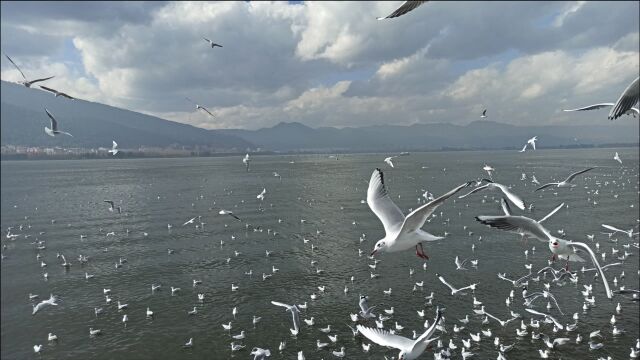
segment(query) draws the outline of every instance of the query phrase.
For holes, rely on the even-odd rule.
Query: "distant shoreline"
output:
[[[247,152],[211,153],[184,155],[175,154],[171,155],[163,155],[155,153],[145,153],[121,151],[118,156],[98,154],[56,155],[3,154],[0,155],[0,161],[58,160],[91,160],[116,159],[155,159],[168,158],[225,157],[242,156]],[[515,147],[495,148],[463,148],[448,147],[439,149],[413,149],[391,150],[352,150],[336,149],[300,151],[271,151],[249,152],[252,156],[285,155],[283,156],[302,155],[352,154],[383,153],[400,153],[401,151],[410,152],[455,152],[478,151],[518,151],[521,149]],[[640,148],[640,143],[627,143],[617,144],[613,144],[583,144],[562,146],[542,147],[538,147],[538,150],[584,149],[605,148]]]

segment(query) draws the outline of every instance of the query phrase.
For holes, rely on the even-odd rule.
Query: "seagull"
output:
[[[45,86],[41,86],[41,84],[39,87],[54,94],[56,98],[57,97],[60,96],[65,97],[72,100],[75,100],[75,98],[67,94],[56,90]]]
[[[417,256],[427,260],[428,258],[422,247],[422,241],[433,241],[443,239],[443,237],[435,236],[420,229],[427,219],[435,210],[440,205],[447,199],[465,187],[469,186],[470,183],[463,184],[443,195],[414,210],[405,217],[402,212],[392,200],[387,192],[384,182],[383,174],[380,169],[376,169],[372,174],[367,193],[367,203],[371,209],[381,221],[385,230],[385,237],[377,242],[370,256],[372,256],[379,252],[396,252],[405,250],[415,247]]]
[[[249,154],[247,153],[243,159],[242,160],[242,161],[245,165],[246,166],[246,170],[249,171],[249,164],[251,160]]]
[[[445,285],[451,290],[451,295],[459,295],[457,294],[463,295],[467,295],[463,291],[468,289],[475,290],[477,285],[477,283],[458,289],[454,287],[445,280],[440,274],[436,273],[436,277]]]
[[[375,307],[376,306],[369,307],[367,302],[368,298],[367,296],[362,295],[360,296],[359,305],[361,309],[360,314],[361,318],[362,317],[365,319],[372,318],[376,318],[376,315],[372,313],[372,311]]]
[[[487,109],[484,109],[481,116],[479,117],[484,118],[488,117],[486,115]]]
[[[254,360],[263,360],[267,358],[265,357],[270,357],[271,353],[270,351],[271,350],[254,347],[250,353],[250,355],[254,355]]]
[[[489,165],[488,165],[485,163],[483,167],[483,170],[487,172],[490,177],[491,179],[492,177],[492,172],[495,171],[495,168],[494,168]]]
[[[439,308],[436,309],[436,318],[430,327],[419,337],[415,341],[401,336],[392,334],[385,330],[369,328],[361,325],[357,325],[357,328],[361,334],[377,344],[383,346],[392,347],[399,350],[398,359],[407,360],[417,359],[426,349],[429,343],[438,338],[430,339],[442,317],[442,310]]]
[[[54,77],[54,76],[49,77],[45,78],[28,81],[26,77],[22,71],[20,69],[13,61],[9,56],[5,54],[5,56],[16,68],[20,73],[24,79],[24,81],[18,82],[28,88],[34,83],[48,80]]]
[[[220,47],[222,48],[223,46],[219,44],[215,43],[209,39],[203,37],[203,39],[209,43],[211,47],[212,48],[217,47],[215,46]]]
[[[454,261],[456,266],[456,270],[468,270],[463,266],[470,260],[468,259],[463,260],[465,261],[460,262],[459,258],[457,255]]]
[[[112,153],[113,157],[114,156],[120,151],[117,149],[118,145],[115,141],[116,140],[112,140],[112,149],[108,150],[109,153]]]
[[[42,350],[42,345],[34,345],[33,348],[35,353],[40,353]]]
[[[527,143],[531,145],[534,151],[535,149],[536,151],[536,146],[537,136],[535,136],[533,137],[528,140],[527,139]]]
[[[41,301],[41,302],[36,305],[33,306],[33,310],[32,315],[34,315],[40,310],[46,306],[51,305],[56,306],[60,304],[56,303],[58,301],[57,297],[52,294],[51,294],[49,299]]]
[[[119,207],[115,208],[115,205],[114,201],[110,200],[103,200],[103,202],[110,204],[109,211],[112,212],[116,209],[118,210],[118,213],[121,213],[121,208]]]
[[[299,312],[300,312],[298,308],[294,303],[294,305],[290,305],[279,302],[273,301],[271,301],[272,304],[278,306],[285,307],[286,311],[290,311],[292,314],[293,324],[294,328],[290,329],[292,334],[294,335],[294,336],[298,334],[300,327],[299,316]]]
[[[564,207],[565,203],[561,203],[546,215],[537,222],[541,223],[548,219],[561,209]],[[503,210],[504,214],[508,216],[512,214],[511,210],[507,202],[503,197],[501,200],[501,206]],[[525,233],[521,233],[520,235],[525,235]]]
[[[594,110],[608,107],[612,107],[607,119],[614,120],[625,114],[636,116],[639,114],[639,109],[633,106],[640,101],[640,90],[639,77],[634,80],[625,90],[620,96],[616,103],[600,103],[579,108],[567,110],[562,110],[568,112]]]
[[[242,220],[234,214],[232,211],[228,211],[228,210],[221,209],[219,212],[220,215],[229,215],[240,221]]]
[[[570,175],[564,180],[560,182],[547,183],[537,188],[535,191],[541,190],[543,189],[554,185],[559,188],[564,187],[573,187],[577,186],[575,184],[571,184],[571,182],[576,176],[591,170],[595,167],[591,167],[586,169],[573,173]]]
[[[553,258],[558,257],[567,259],[567,266],[569,261],[585,261],[574,252],[573,247],[577,247],[587,252],[590,256],[594,265],[598,270],[605,287],[607,296],[610,299],[612,295],[602,269],[600,266],[596,257],[592,250],[584,243],[565,240],[554,237],[547,229],[542,226],[539,222],[524,216],[477,216],[476,220],[486,225],[503,230],[526,234],[543,241],[548,242],[549,248],[553,254]]]
[[[215,117],[214,116],[209,110],[202,106],[196,103],[192,100],[188,98],[185,98],[189,101],[195,104],[197,110],[202,110],[209,114],[211,117]]]
[[[185,226],[189,224],[193,224],[195,220],[198,217],[195,217],[187,221],[183,224],[181,225],[184,226]]]
[[[262,192],[258,195],[257,194],[256,198],[261,200],[262,201],[264,200],[264,196],[266,193],[266,188],[263,188]]]
[[[51,130],[47,127],[45,127],[45,133],[50,136],[54,137],[56,135],[60,134],[64,134],[72,137],[74,136],[67,132],[59,131],[58,128],[57,121],[49,111],[45,108],[45,111],[50,119],[51,126]]]
[[[401,16],[413,10],[428,1],[405,1],[401,6],[389,15],[385,17],[378,17],[377,20],[380,20],[394,18]]]
[[[393,164],[392,160],[398,156],[390,156],[392,157],[388,157],[384,159],[385,164],[386,163],[393,168],[394,168],[394,164]]]
[[[472,190],[468,193],[457,197],[460,199],[479,191],[486,189],[492,190],[494,189],[498,189],[515,205],[522,210],[524,210],[526,205],[524,201],[514,193],[506,186],[492,181],[488,179],[482,179],[481,182],[487,182],[487,184],[482,186],[477,187]]]

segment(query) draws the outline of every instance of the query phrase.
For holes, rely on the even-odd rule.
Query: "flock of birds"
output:
[[[548,266],[535,270],[529,265],[529,272],[515,280],[509,279],[506,273],[499,273],[497,278],[512,283],[514,288],[506,299],[507,306],[516,301],[515,290],[519,290],[527,312],[533,316],[525,323],[523,315],[510,310],[510,317],[505,320],[489,313],[475,295],[478,283],[461,286],[447,281],[442,270],[434,274],[453,298],[473,294],[473,316],[478,316],[484,326],[493,320],[503,328],[520,320],[520,326],[515,329],[516,341],[509,346],[496,336],[493,340],[499,359],[504,359],[520,340],[530,335],[533,340],[541,340],[540,358],[547,358],[573,339],[566,337],[551,338],[542,331],[557,333],[565,330],[567,336],[578,327],[579,314],[575,311],[572,324],[562,324],[554,313],[564,314],[554,294],[554,288],[583,280],[576,271],[570,271],[570,262],[587,262],[593,264],[592,270],[583,268],[583,272],[594,272],[596,280],[602,283],[605,296],[610,299],[616,296],[628,296],[634,302],[640,301],[638,289],[611,288],[605,272],[622,263],[600,264],[598,242],[595,251],[586,243],[565,239],[563,235],[557,236],[542,223],[566,206],[564,202],[540,220],[512,213],[510,203],[523,212],[532,208],[510,186],[496,182],[492,175],[496,168],[485,164],[484,169],[490,177],[464,182],[438,197],[425,191],[425,202],[405,215],[393,201],[385,183],[383,170],[374,170],[368,183],[366,203],[383,225],[385,236],[376,242],[369,255],[374,270],[380,260],[375,257],[411,250],[423,261],[425,271],[429,257],[425,249],[427,243],[446,239],[423,230],[425,224],[444,215],[435,211],[453,197],[472,199],[478,192],[498,194],[503,213],[499,215],[477,215],[474,219],[488,227],[517,234],[523,239],[536,239],[546,244],[551,254]],[[451,336],[447,344],[442,340],[449,335],[447,327],[455,334],[472,325],[469,315],[447,326],[444,306],[436,307],[431,321],[425,310],[417,310],[419,318],[427,318],[422,335],[414,330],[412,338],[401,335],[403,328],[396,320],[393,327],[383,323],[393,317],[394,307],[375,315],[376,306],[369,306],[370,296],[360,294],[356,312],[349,315],[354,326],[348,325],[353,336],[363,339],[361,352],[371,352],[371,343],[364,343],[365,339],[380,346],[398,349],[397,360],[409,360],[421,357],[430,348],[435,359],[447,359],[459,352],[463,360],[472,357],[475,344],[493,336],[490,328],[474,333],[467,330],[469,337],[456,344]],[[637,77],[619,97],[615,103],[602,103],[564,111],[583,111],[611,107],[609,119],[615,119],[625,114],[636,116],[638,112],[639,87]],[[300,321],[301,310],[308,309],[307,301],[303,304],[270,301],[273,306],[282,307],[292,320],[291,336],[295,338],[315,326],[314,317]],[[590,167],[571,174],[561,181],[541,184],[532,176],[532,182],[539,186],[535,190],[569,191],[576,186],[573,180],[595,168]],[[28,298],[32,303],[32,315],[60,307],[60,298],[53,294],[38,303],[39,295],[29,294]],[[233,320],[220,326],[233,340],[230,344],[231,353],[244,350],[245,330],[232,336]],[[122,313],[123,327],[129,322],[128,304],[112,300],[111,289],[104,288],[105,303]],[[29,239],[28,225],[20,224],[18,234],[13,226],[7,229],[5,241],[15,241],[20,238]],[[380,19],[395,18],[415,9],[427,1],[407,1],[393,13]],[[595,305],[594,284],[583,283],[584,311]],[[44,129],[48,136],[72,135],[59,129],[58,122],[49,110],[44,109],[52,126]],[[262,232],[262,228],[245,222],[231,210],[215,209],[219,215],[227,215],[244,224],[247,231]],[[612,235],[621,234],[636,240],[639,234],[634,229],[624,230],[612,225],[602,224]],[[601,341],[603,328],[589,333],[589,348],[595,350],[605,346]],[[478,260],[455,257],[456,272],[478,266]],[[37,240],[32,243],[37,252],[36,259],[43,270],[47,267],[40,252],[46,249],[45,241]],[[255,359],[265,359],[276,351],[256,346],[249,353]],[[638,242],[623,243],[616,238],[616,242],[624,246],[624,253],[616,257],[623,263],[631,254],[627,250],[638,247]],[[11,58],[5,55],[24,78],[23,85],[27,87],[54,77],[29,80]],[[327,335],[332,344],[338,344],[338,334],[329,326],[317,329]],[[613,336],[624,331],[615,327],[616,317],[622,310],[619,302],[611,319]],[[181,224],[204,228],[205,224],[199,215]],[[266,211],[261,205],[269,194],[265,187],[256,197],[261,212]],[[110,212],[122,214],[122,208],[110,200],[104,200]],[[535,151],[538,138],[534,136],[528,140],[520,152],[524,152],[529,147]],[[39,86],[44,90],[71,100],[76,98],[46,86]],[[346,348],[341,346],[331,351],[332,357],[346,357]],[[631,346],[630,358],[637,358],[640,350],[640,340]],[[68,271],[72,265],[62,254],[58,254],[60,265]],[[424,298],[429,306],[436,302],[447,303],[446,299],[436,299],[433,294]],[[271,274],[262,273],[262,281],[266,281],[280,270],[273,265]],[[248,173],[252,159],[247,153],[242,161]],[[539,311],[533,307],[541,301],[547,301],[546,311]],[[393,160],[402,154],[385,158],[383,162],[395,169]],[[89,327],[89,337],[102,335],[102,330]],[[297,358],[301,360],[308,356],[309,349],[297,351]],[[317,350],[326,349],[330,344],[317,339]],[[90,261],[86,256],[79,255],[78,260],[82,267]],[[196,346],[192,336],[182,346],[189,348]],[[58,336],[49,332],[47,339],[50,343],[58,341]],[[208,115],[214,116],[208,109],[187,98]],[[38,355],[45,350],[40,343],[32,348]],[[103,307],[94,307],[95,317],[105,312]],[[110,153],[118,154],[118,145],[114,140]],[[161,290],[161,284],[151,284],[151,292]],[[147,306],[146,318],[154,318],[154,312]],[[204,37],[212,48],[223,46]],[[114,267],[122,267],[127,260],[121,257]],[[565,261],[560,268],[552,267],[559,258]],[[237,306],[230,312],[235,320],[239,314]],[[281,352],[286,348],[286,341],[282,341],[277,349]],[[180,293],[181,288],[171,287],[171,295]],[[191,317],[199,312],[195,307],[186,314]],[[261,318],[254,314],[252,322],[255,327]],[[578,344],[584,340],[579,332],[574,342]],[[424,287],[423,281],[415,283],[414,290]],[[85,272],[85,279],[90,282],[94,275]],[[203,302],[206,295],[198,292],[198,301]],[[197,288],[202,281],[193,279],[193,288]],[[2,257],[4,261],[8,247],[5,242]],[[317,289],[323,295],[327,290],[323,285]],[[231,291],[238,291],[238,285],[231,283]],[[623,164],[617,152],[613,160]],[[615,284],[624,277],[622,273],[614,279]],[[535,285],[544,282],[543,288],[534,289]],[[268,228],[268,233],[277,236],[277,232]],[[314,293],[310,297],[313,302],[319,296]],[[601,252],[600,258],[604,261],[607,253]],[[488,116],[486,108],[480,117]],[[349,289],[346,285],[343,293],[348,294]],[[380,275],[371,273],[372,280]],[[42,275],[48,281],[48,271]],[[383,293],[391,295],[391,288]],[[113,231],[105,236],[116,236]],[[411,267],[410,277],[416,272]],[[273,177],[282,177],[275,171]],[[365,252],[359,248],[359,257]],[[523,173],[523,182],[528,177]],[[615,249],[614,256],[621,250]]]

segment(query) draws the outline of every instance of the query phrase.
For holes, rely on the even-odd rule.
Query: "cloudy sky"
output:
[[[282,121],[296,121],[312,126],[354,126],[446,122],[464,124],[477,120],[485,107],[490,120],[522,125],[607,123],[607,110],[584,113],[563,113],[560,109],[614,101],[639,72],[639,2],[430,2],[399,18],[377,21],[376,17],[388,15],[403,2],[199,2],[195,3],[131,2],[0,2],[2,51],[11,57],[29,78],[56,75],[47,85],[78,97],[207,128],[258,128],[272,126]],[[7,81],[20,81],[20,73],[2,56],[1,79]],[[184,98],[189,97],[213,112],[215,119],[198,110]],[[224,47],[211,49],[202,37],[210,38]],[[617,121],[638,121],[625,117]]]

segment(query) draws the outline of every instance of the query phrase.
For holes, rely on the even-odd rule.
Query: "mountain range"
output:
[[[425,124],[415,124],[410,126],[384,125],[339,128],[325,127],[313,128],[300,123],[280,123],[272,127],[255,130],[232,129],[222,130],[208,130],[94,102],[56,98],[51,93],[1,81],[0,141],[5,145],[84,147],[110,147],[111,140],[116,140],[122,149],[136,149],[142,146],[151,147],[207,147],[219,152],[243,152],[249,149],[280,152],[346,152],[407,151],[461,149],[504,149],[521,148],[530,137],[538,136],[538,147],[564,147],[612,144],[639,144],[638,120],[626,116],[614,122],[607,121],[604,113],[602,125],[590,126],[517,126],[486,120],[470,122],[467,126],[441,123]],[[75,137],[59,136],[53,138],[46,135],[43,129],[50,124],[43,108],[48,108],[60,122],[60,129],[72,133]],[[576,122],[580,121],[580,116],[576,114]]]

